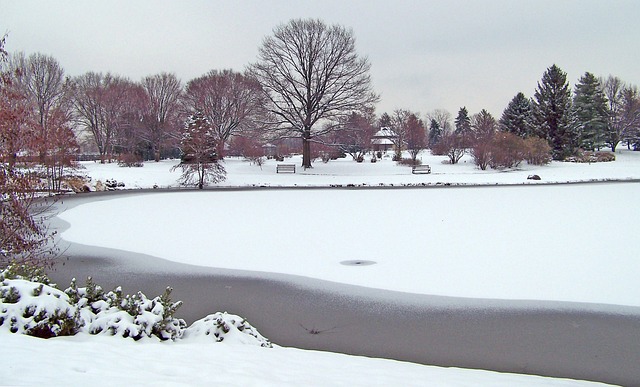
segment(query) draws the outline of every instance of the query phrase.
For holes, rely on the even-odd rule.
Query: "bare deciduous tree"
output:
[[[437,122],[438,126],[443,133],[453,131],[452,121],[452,117],[451,113],[444,109],[436,109],[426,114],[427,120],[429,122],[433,120]]]
[[[50,141],[51,131],[49,123],[55,113],[57,121],[62,117],[69,117],[65,112],[69,110],[68,101],[68,86],[65,80],[64,71],[56,59],[50,56],[38,53],[30,55],[27,59],[21,52],[12,56],[11,65],[15,75],[15,82],[29,100],[33,107],[33,119],[37,125],[38,149],[34,149],[38,154],[41,162],[44,162],[47,154],[47,147]]]
[[[338,25],[328,26],[320,20],[306,19],[297,19],[275,28],[272,36],[265,37],[259,50],[258,62],[250,66],[250,72],[260,83],[268,101],[269,123],[281,137],[297,137],[303,140],[303,156],[302,167],[311,168],[311,142],[318,136],[322,136],[335,129],[335,125],[322,125],[321,121],[339,122],[340,118],[355,112],[361,112],[378,101],[378,96],[373,92],[369,73],[370,65],[367,59],[358,56],[355,47],[355,39],[352,31]]]
[[[51,264],[50,258],[57,250],[50,245],[53,239],[53,233],[46,228],[42,215],[47,206],[46,202],[37,199],[33,189],[39,179],[30,170],[20,171],[15,166],[16,152],[24,149],[24,137],[29,137],[28,131],[34,124],[29,118],[31,105],[27,101],[27,97],[14,88],[12,71],[5,72],[7,54],[4,49],[5,35],[0,41],[0,264],[5,265],[12,262],[33,264],[42,266]]]
[[[621,111],[622,115],[622,125],[623,129],[621,139],[627,143],[627,145],[633,144],[634,150],[640,149],[640,94],[636,86],[626,86],[622,93],[622,107]]]
[[[393,143],[394,149],[394,160],[399,161],[402,157],[402,152],[405,148],[408,129],[407,125],[409,117],[411,116],[412,112],[402,109],[395,109],[390,118],[391,128],[393,135],[387,138]]]
[[[406,125],[407,128],[406,139],[407,148],[411,157],[413,165],[417,165],[417,157],[419,153],[427,147],[426,132],[423,121],[418,118],[417,115],[412,113],[408,117]]]
[[[364,155],[371,149],[371,140],[376,131],[373,123],[375,118],[373,111],[365,115],[354,112],[342,120],[340,129],[331,134],[330,143],[338,148],[341,152],[348,153],[352,157],[354,161],[363,160]]]
[[[144,92],[140,86],[125,78],[109,74],[94,73],[90,72],[74,79],[73,85],[74,89],[73,103],[76,111],[76,118],[80,126],[84,128],[92,137],[99,151],[101,160],[104,164],[106,159],[111,160],[114,154],[115,146],[119,145],[129,151],[137,135],[132,132],[140,130],[138,126],[144,100]]]
[[[142,85],[147,95],[144,117],[144,129],[141,134],[142,139],[149,143],[155,162],[159,161],[165,148],[171,145],[173,141],[178,139],[179,124],[178,124],[180,98],[182,94],[182,84],[175,74],[163,73],[145,77],[142,81]]]
[[[434,146],[432,150],[434,154],[445,155],[449,158],[449,164],[456,164],[464,155],[466,151],[466,143],[464,135],[453,132],[449,132],[443,134],[439,142]]]
[[[259,83],[254,79],[245,75],[229,70],[218,71],[213,70],[203,76],[192,80],[187,84],[184,99],[188,111],[201,111],[207,118],[216,134],[218,141],[218,157],[223,157],[224,145],[232,137],[257,128],[257,117],[263,105],[263,96]]]

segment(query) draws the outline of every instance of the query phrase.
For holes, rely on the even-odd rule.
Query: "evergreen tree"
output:
[[[470,146],[473,141],[473,131],[471,125],[471,120],[468,114],[466,107],[462,107],[459,111],[457,116],[455,120],[455,133],[460,140],[461,144],[460,145],[465,148]]]
[[[476,140],[481,139],[487,139],[492,137],[495,132],[496,126],[496,121],[490,113],[486,109],[482,109],[479,113],[473,116],[472,123],[472,127],[474,132],[474,136]]]
[[[386,128],[390,128],[392,126],[392,122],[391,118],[388,113],[386,113],[386,112],[382,114],[378,122],[378,126],[381,128],[386,127]]]
[[[586,72],[580,79],[575,87],[575,92],[573,102],[573,107],[576,120],[576,124],[580,132],[580,147],[589,150],[599,149],[605,145],[608,136],[606,135],[608,114],[607,101],[599,81],[593,74]]]
[[[435,119],[431,119],[428,137],[428,143],[429,147],[431,147],[435,146],[439,142],[442,137],[443,133],[443,130]]]
[[[182,168],[182,175],[179,182],[184,185],[195,185],[201,190],[208,182],[215,183],[225,180],[226,176],[226,172],[224,168],[218,161],[216,152],[217,146],[217,137],[214,129],[201,111],[199,111],[189,117],[184,128],[182,129],[181,148],[183,155],[181,163],[173,169]]]
[[[521,137],[525,138],[533,134],[533,120],[532,105],[530,99],[526,98],[522,92],[519,92],[510,102],[504,111],[499,121],[499,127],[501,131],[512,133]]]
[[[571,92],[566,77],[566,73],[555,64],[547,69],[538,85],[534,97],[534,113],[536,128],[535,132],[538,136],[547,140],[552,148],[552,155],[555,160],[562,160],[574,154],[577,148],[578,136],[573,123],[571,101]]]
[[[467,111],[466,107],[461,107],[455,120],[455,125],[456,129],[455,130],[456,134],[465,135],[471,133],[471,121]]]

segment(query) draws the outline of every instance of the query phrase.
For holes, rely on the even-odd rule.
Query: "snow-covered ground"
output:
[[[210,340],[168,343],[153,341],[138,342],[115,337],[82,335],[44,340],[22,335],[1,334],[3,353],[12,355],[0,364],[0,385],[59,386],[209,386],[213,385],[232,386],[481,386],[554,386],[560,387],[600,386],[604,384],[475,370],[434,367],[402,362],[280,347],[266,348],[250,345],[214,343]]]
[[[297,156],[285,159],[284,163],[297,165],[296,174],[276,174],[276,160],[267,160],[263,166],[259,167],[239,158],[228,158],[223,162],[228,173],[226,181],[216,185],[225,187],[262,186],[303,186],[358,185],[374,185],[445,184],[510,184],[537,183],[532,180],[526,180],[529,175],[538,174],[541,178],[540,183],[621,179],[619,180],[640,179],[640,153],[620,149],[616,154],[616,162],[588,164],[553,162],[546,166],[531,166],[524,163],[517,170],[501,171],[493,170],[481,171],[475,167],[470,156],[466,155],[456,165],[442,164],[447,158],[443,156],[432,156],[428,152],[419,156],[423,163],[431,166],[432,174],[412,175],[410,167],[399,166],[391,160],[391,154],[385,155],[379,162],[371,163],[368,158],[362,163],[356,163],[349,157],[324,163],[315,161],[312,169],[304,170],[300,169],[301,157]],[[177,181],[181,170],[169,171],[179,162],[175,160],[165,160],[158,163],[152,162],[145,163],[143,168],[127,168],[119,167],[115,164],[101,164],[93,162],[83,162],[82,166],[87,169],[81,171],[92,177],[94,183],[99,180],[115,179],[120,182],[124,182],[126,188],[178,187]]]
[[[640,267],[632,252],[638,230],[640,183],[515,187],[484,187],[384,190],[285,190],[174,192],[121,197],[80,205],[59,215],[72,225],[61,238],[85,244],[130,250],[190,264],[283,273],[408,292],[473,297],[594,302],[639,306],[640,294],[635,280]],[[158,385],[324,385],[553,386],[596,385],[584,382],[471,370],[440,368],[386,360],[285,348],[265,348],[208,342],[134,342],[125,338],[82,336],[44,340],[19,335],[2,335],[2,347],[12,358],[0,363],[0,384],[21,385],[151,384]],[[355,163],[347,159],[315,164],[313,169],[292,174],[276,174],[273,160],[261,168],[236,159],[225,160],[228,176],[224,186],[283,186],[467,184],[523,184],[529,174],[539,174],[543,182],[640,179],[640,153],[621,151],[614,163],[590,164],[553,163],[544,167],[523,166],[520,171],[478,171],[468,158],[458,165],[442,165],[443,157],[423,156],[423,163],[432,165],[432,175],[414,175],[387,159],[377,163]],[[169,172],[175,161],[145,164],[145,168],[122,168],[85,162],[86,173],[96,180],[117,179],[129,188],[176,187],[177,172]],[[374,265],[342,265],[347,259],[376,261]],[[179,231],[189,224],[189,238]],[[196,241],[202,237],[208,241],[204,246]],[[281,240],[283,231],[292,237]],[[284,161],[298,164],[299,159]]]

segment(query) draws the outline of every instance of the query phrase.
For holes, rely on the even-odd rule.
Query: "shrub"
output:
[[[161,296],[149,299],[141,292],[131,295],[124,295],[120,286],[107,293],[89,277],[85,287],[78,287],[75,278],[64,292],[55,287],[40,268],[17,266],[13,265],[0,272],[0,330],[5,329],[12,333],[19,333],[44,338],[73,335],[82,332],[90,334],[105,334],[138,340],[146,338],[155,338],[174,341],[182,338],[210,336],[218,342],[224,341],[259,345],[272,348],[272,344],[244,319],[238,316],[225,313],[215,313],[195,322],[188,330],[184,321],[173,316],[181,305],[181,301],[173,302],[170,296],[172,289],[168,287]]]
[[[489,163],[491,167],[495,169],[506,168],[515,168],[524,160],[527,152],[524,140],[520,137],[514,134],[507,132],[496,132],[492,139],[490,146],[490,159]]]
[[[565,161],[572,162],[585,163],[608,162],[615,161],[615,154],[610,152],[598,152],[586,151],[580,150],[576,156],[572,156],[565,159]]]
[[[528,164],[535,165],[545,165],[551,162],[552,158],[551,153],[551,148],[546,140],[538,137],[530,137],[524,140],[526,151],[525,155],[525,159]]]
[[[175,340],[181,337],[186,324],[183,320],[175,318],[174,314],[181,305],[182,301],[172,302],[170,296],[172,289],[168,287],[163,295],[149,300],[141,291],[134,295],[124,295],[120,287],[106,293],[88,277],[86,288],[78,288],[74,279],[65,293],[80,306],[84,308],[83,316],[87,324],[87,331],[92,334],[107,334],[115,336],[129,337],[137,340],[154,336],[162,340]]]
[[[456,164],[464,155],[466,151],[466,141],[464,137],[460,135],[453,133],[446,133],[441,137],[440,141],[431,148],[432,154],[437,155],[446,155],[448,158],[449,164]]]
[[[596,152],[595,155],[597,162],[610,162],[615,161],[615,154],[610,152]]]
[[[414,160],[411,158],[403,158],[397,161],[398,165],[409,166],[421,165],[422,163],[422,161],[418,159]]]
[[[40,273],[32,273],[34,278],[42,279],[47,283],[31,281],[22,275],[11,269],[3,271],[0,275],[1,279],[0,286],[0,328],[6,329],[13,333],[19,333],[42,338],[73,335],[77,333],[84,325],[77,307],[69,299],[65,293],[48,284],[48,277],[41,277]]]
[[[271,342],[263,336],[250,324],[246,320],[239,316],[226,313],[217,312],[195,322],[184,332],[184,339],[192,339],[204,337],[210,337],[217,342],[227,341],[227,342],[258,345],[262,347],[272,348]]]
[[[482,170],[486,170],[490,163],[491,155],[491,143],[485,140],[481,140],[476,142],[471,149],[471,155],[476,166],[477,166]]]
[[[123,153],[125,154],[121,154],[118,158],[118,165],[121,167],[142,167],[144,166],[142,157],[133,153]]]

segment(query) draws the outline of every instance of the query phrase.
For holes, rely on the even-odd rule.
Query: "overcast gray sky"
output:
[[[447,109],[454,117],[461,106],[466,106],[472,115],[484,107],[498,118],[510,100],[519,90],[531,97],[544,71],[554,63],[566,71],[572,87],[585,71],[604,76],[612,74],[629,83],[640,85],[640,0],[527,0],[367,1],[256,0],[246,1],[60,1],[0,0],[0,33],[9,32],[6,49],[10,52],[22,51],[28,54],[39,52],[54,56],[71,76],[91,71],[113,72],[135,80],[163,71],[174,72],[185,82],[210,70],[230,68],[240,71],[249,63],[255,61],[261,40],[277,25],[294,18],[319,18],[330,24],[337,23],[353,29],[359,53],[370,58],[374,88],[382,96],[376,113],[402,108],[425,113],[437,108]]]

